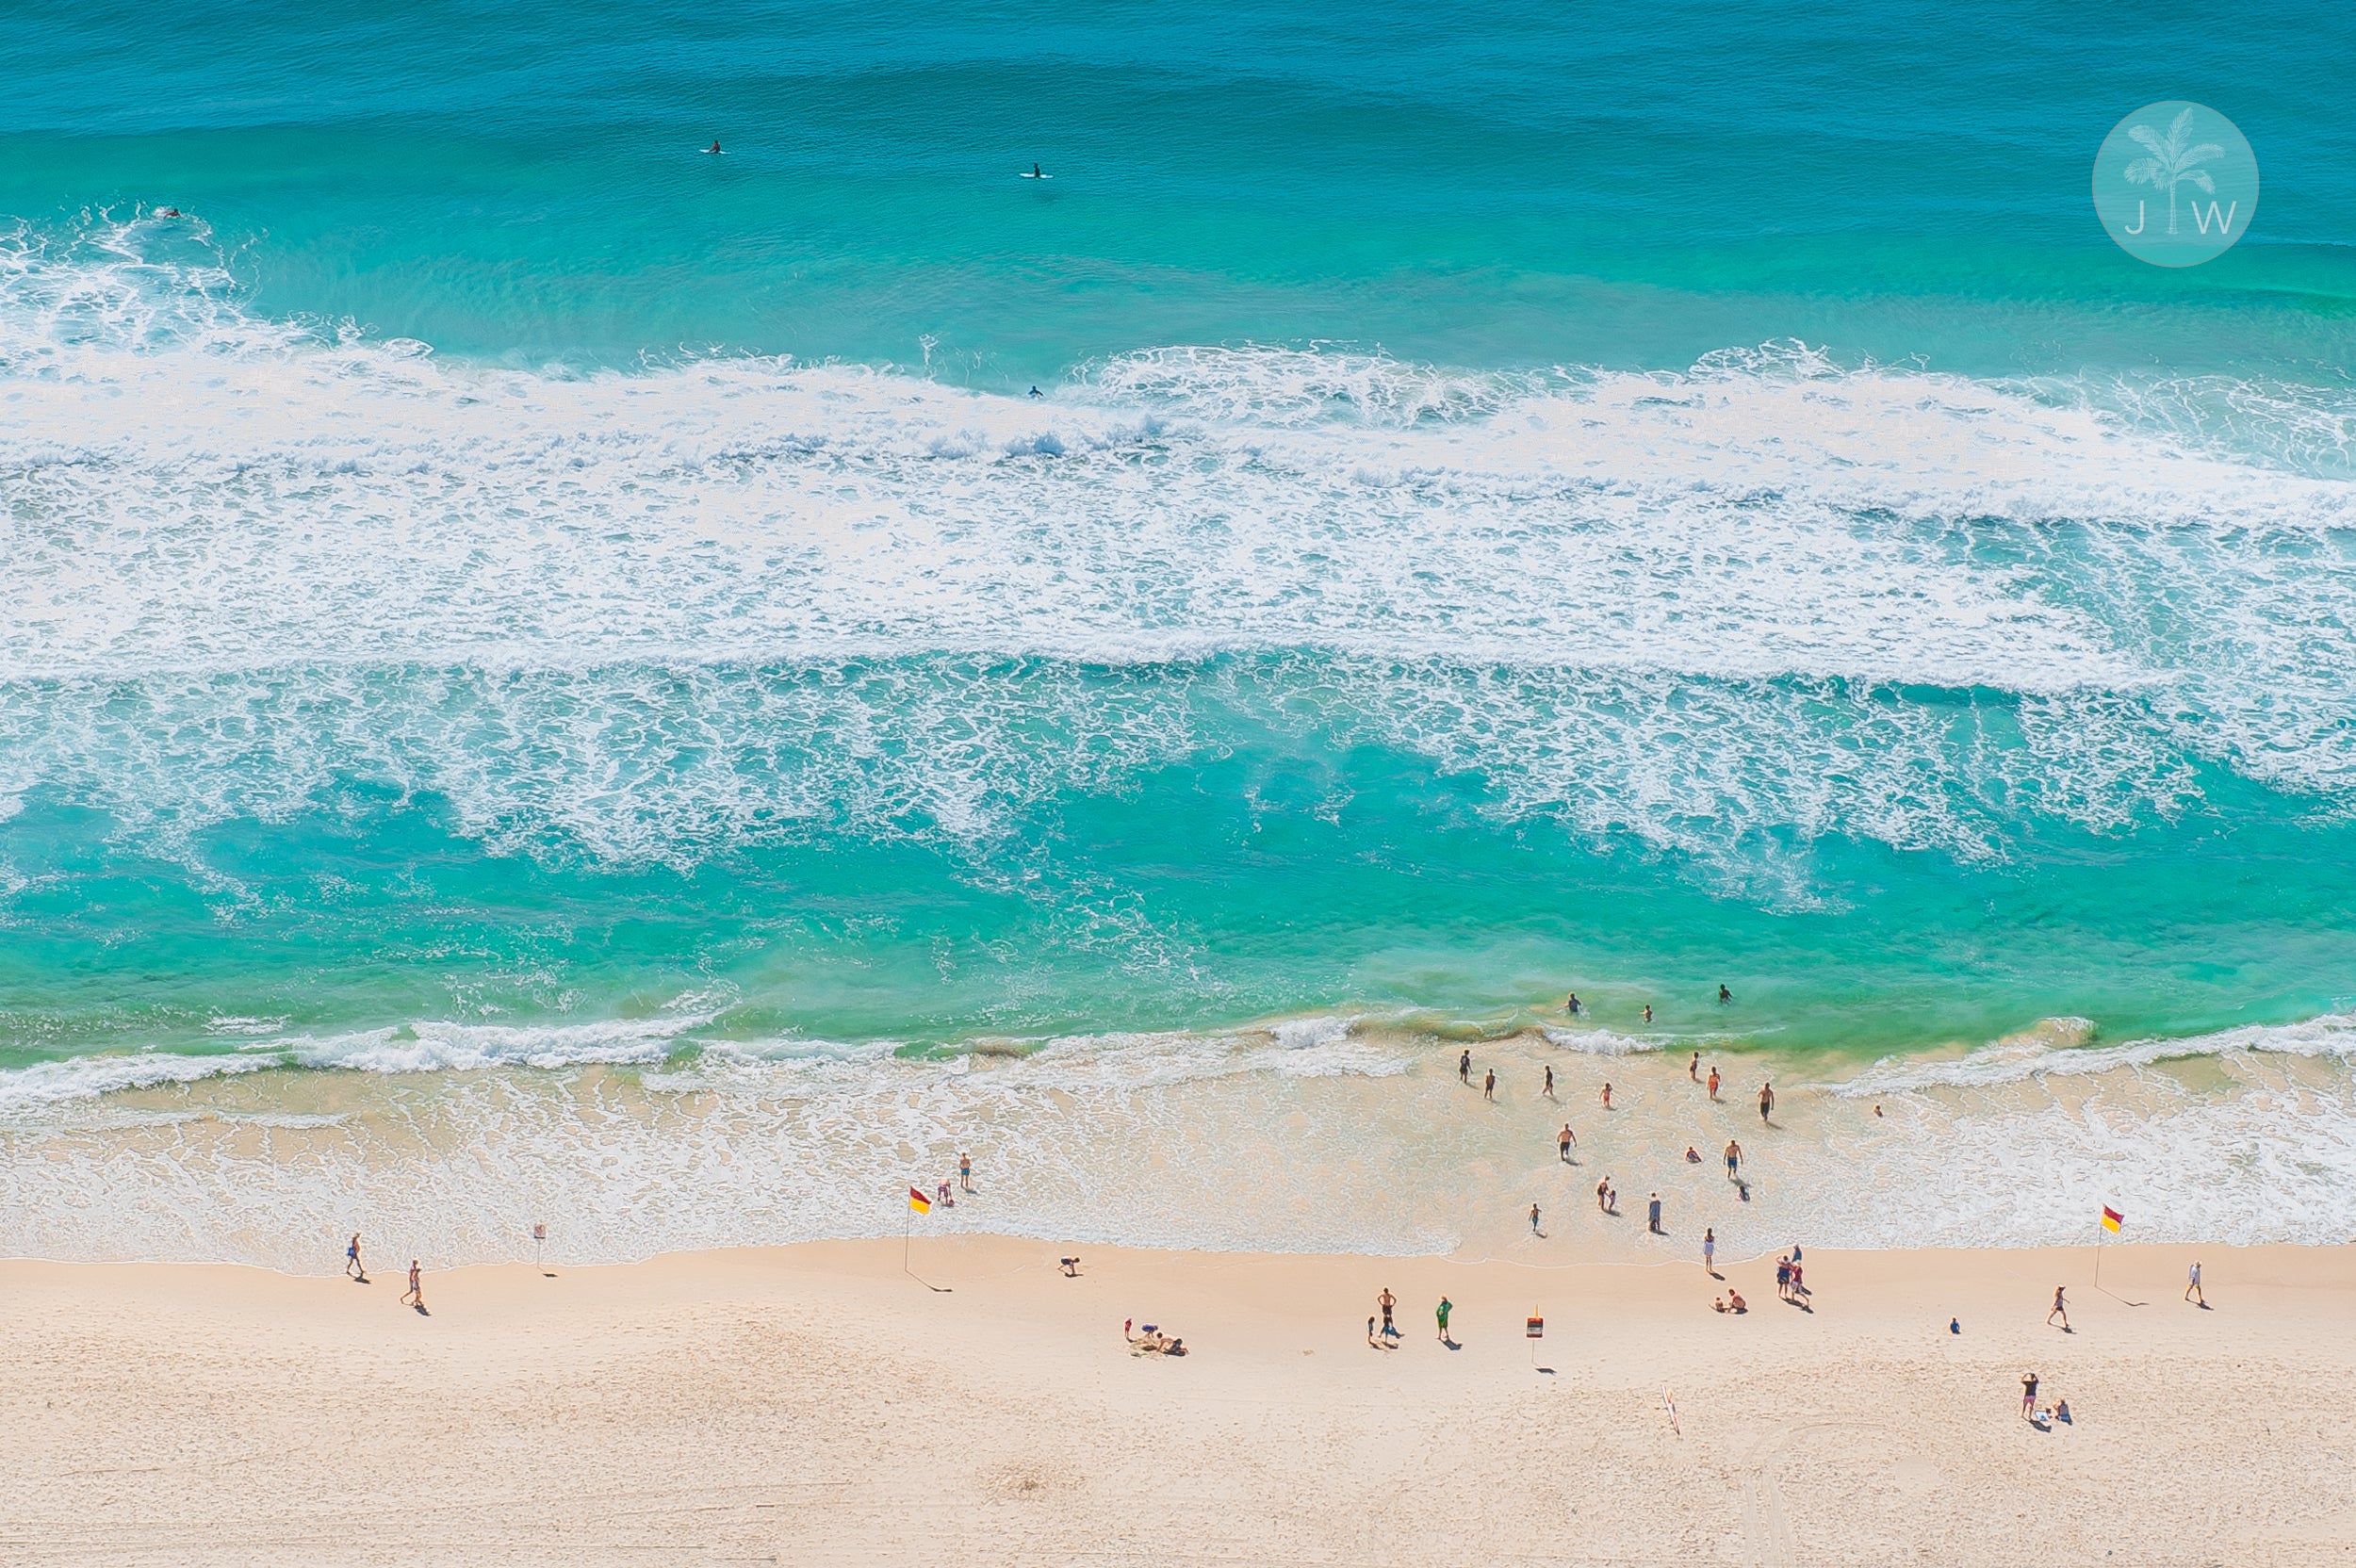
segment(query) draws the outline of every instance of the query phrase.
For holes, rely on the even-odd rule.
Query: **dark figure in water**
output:
[[[723,150],[719,141],[716,139],[709,148],[705,150],[708,155],[721,155]]]
[[[1718,1000],[1721,1005],[1730,1004],[1732,999],[1729,988],[1723,984],[1718,988]]]

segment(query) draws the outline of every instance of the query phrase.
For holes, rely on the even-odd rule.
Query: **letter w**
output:
[[[2211,221],[2218,219],[2217,205],[2213,202],[2209,204],[2205,215],[2199,203],[2192,204],[2200,234],[2208,235]],[[2237,199],[2227,206],[2217,230],[2220,236],[2228,235],[2238,205]]]

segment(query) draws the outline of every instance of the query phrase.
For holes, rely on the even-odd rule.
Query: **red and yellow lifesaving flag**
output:
[[[2102,1210],[2102,1224],[2104,1229],[2113,1233],[2118,1233],[2123,1222],[2123,1215],[2104,1204]]]
[[[908,1190],[908,1207],[917,1214],[927,1214],[932,1202],[921,1189],[911,1186]]]

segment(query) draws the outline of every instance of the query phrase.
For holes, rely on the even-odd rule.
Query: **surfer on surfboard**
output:
[[[1049,179],[1054,177],[1045,175],[1041,171],[1039,165],[1035,162],[1033,170],[1021,177],[1036,179]]]
[[[723,155],[723,148],[716,139],[709,148],[704,150],[708,155]]]

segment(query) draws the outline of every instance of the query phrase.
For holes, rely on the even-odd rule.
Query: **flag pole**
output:
[[[2093,1288],[2099,1289],[2100,1266],[2103,1250],[2103,1235],[2107,1227],[2098,1223],[2097,1258],[2094,1267]]]

